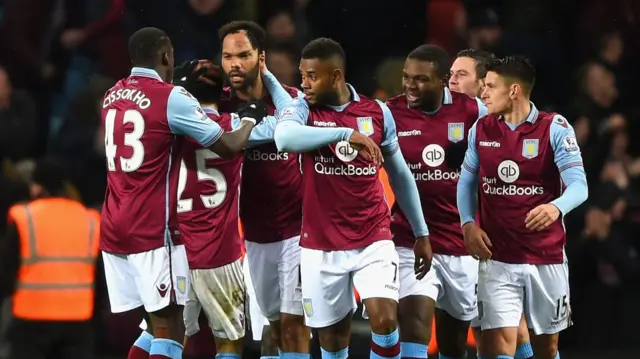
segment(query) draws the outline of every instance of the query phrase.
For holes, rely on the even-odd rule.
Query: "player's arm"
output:
[[[290,105],[292,98],[290,94],[286,90],[272,73],[267,70],[262,70],[262,76],[263,82],[267,90],[271,96],[274,104],[276,108],[276,111],[280,112],[285,108]],[[304,98],[302,92],[298,91],[298,95],[297,98]]]
[[[275,116],[266,116],[258,125],[254,126],[249,137],[246,148],[254,147],[262,144],[274,142],[274,137],[277,120]],[[235,113],[231,114],[232,124],[233,130],[239,127],[241,123],[241,120],[239,115]]]
[[[420,200],[418,189],[412,174],[407,165],[399,146],[396,130],[395,121],[391,112],[387,106],[380,101],[376,100],[382,109],[384,117],[384,127],[383,140],[381,144],[381,149],[384,159],[383,165],[387,173],[390,184],[393,190],[398,204],[407,217],[416,238],[421,237],[428,236],[428,228],[425,221]]]
[[[580,151],[573,128],[562,116],[556,114],[550,128],[550,135],[551,145],[554,152],[554,160],[566,188],[561,196],[550,203],[554,205],[558,208],[562,215],[565,215],[588,199],[588,188],[586,176]]]
[[[251,118],[243,118],[238,128],[233,131],[225,133],[221,127],[204,113],[197,100],[192,96],[182,87],[177,86],[173,88],[168,100],[167,109],[167,115],[169,126],[174,134],[190,136],[195,139],[204,147],[208,148],[223,158],[229,158],[241,151],[245,147],[252,129],[256,121]]]
[[[477,199],[479,164],[479,158],[476,146],[476,122],[471,128],[468,133],[468,144],[461,170],[461,174],[457,186],[457,205],[460,216],[461,225],[471,222],[475,222],[475,218],[477,210]]]
[[[274,139],[279,151],[284,152],[305,152],[317,149],[335,143],[342,141],[348,141],[353,133],[354,129],[341,127],[319,127],[305,126],[309,115],[309,109],[308,105],[304,99],[293,99],[280,113],[278,122],[275,128]]]

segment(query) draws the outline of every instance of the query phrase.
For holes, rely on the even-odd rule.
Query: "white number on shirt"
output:
[[[140,140],[145,130],[145,124],[144,119],[140,113],[136,110],[126,110],[122,117],[123,125],[130,123],[133,125],[133,131],[129,133],[124,133],[124,145],[132,148],[132,154],[130,158],[120,157],[120,165],[123,172],[133,172],[140,168],[143,163],[145,155],[144,146]],[[107,166],[109,171],[116,171],[115,161],[117,146],[114,142],[115,121],[118,113],[117,109],[109,109],[105,119],[105,150],[107,161]]]
[[[206,166],[206,161],[212,159],[220,159],[219,155],[207,149],[200,149],[195,152],[197,171],[197,177],[198,181],[212,181],[216,186],[216,193],[209,195],[200,195],[204,207],[210,209],[215,208],[222,204],[227,194],[227,181],[223,174],[220,170]],[[182,195],[187,185],[187,175],[188,171],[184,160],[182,160],[180,168],[178,186],[178,213],[188,212],[193,209],[193,199],[189,198],[181,199]]]

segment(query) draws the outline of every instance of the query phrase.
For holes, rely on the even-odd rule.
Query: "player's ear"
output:
[[[336,85],[337,84],[338,84],[343,75],[342,72],[342,70],[338,68],[336,68],[333,70],[332,77],[332,84]]]
[[[262,65],[266,60],[266,54],[264,50],[263,50],[259,52],[259,61]]]
[[[162,55],[162,65],[165,66],[169,66],[170,62],[169,55],[167,52],[164,52]]]
[[[515,83],[514,83],[510,85],[509,97],[512,99],[516,99],[514,98],[518,95],[517,94],[522,92],[522,89],[519,84]]]

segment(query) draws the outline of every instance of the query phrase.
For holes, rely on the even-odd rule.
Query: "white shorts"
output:
[[[246,300],[245,304],[247,311],[247,319],[251,326],[252,335],[254,341],[261,341],[264,328],[270,324],[266,317],[262,313],[255,299],[255,293],[252,282],[247,258],[244,259],[243,266],[243,270],[246,288]]]
[[[313,328],[323,328],[337,323],[357,308],[355,298],[354,285],[362,300],[370,298],[387,298],[397,301],[399,296],[398,289],[398,256],[392,240],[382,240],[374,243],[364,248],[340,251],[327,251],[302,248],[301,257],[303,305],[305,314],[306,324]]]
[[[249,268],[255,292],[254,297],[264,316],[271,321],[276,321],[280,319],[280,313],[285,313],[302,316],[303,312],[302,305],[302,295],[300,287],[300,257],[299,236],[278,242],[262,244],[246,241],[246,257],[249,262]]]
[[[245,289],[244,276],[242,270],[242,259],[233,262],[218,268],[208,269],[194,269],[190,271],[191,286],[184,312],[185,335],[190,336],[198,332],[199,328],[198,320],[201,309],[204,310],[214,337],[233,341],[243,338],[245,334]]]
[[[545,334],[555,334],[571,326],[571,316],[570,297],[567,262],[560,264],[541,265],[519,264],[509,264],[491,260],[480,262],[478,293],[480,323],[483,330],[511,327],[518,327],[523,311],[528,326],[536,335]]]
[[[122,313],[143,306],[146,312],[152,313],[168,306],[172,301],[179,305],[185,305],[189,286],[189,268],[184,244],[170,247],[164,247],[145,252],[133,254],[114,254],[102,252],[105,274],[111,309],[112,313]]]
[[[416,278],[414,272],[414,264],[415,258],[412,248],[397,247],[400,263],[400,299],[412,295],[422,295],[432,298],[436,303],[436,307],[445,311],[453,317],[461,321],[469,321],[477,316],[477,309],[476,290],[478,278],[478,261],[469,256],[458,256],[434,254],[430,272],[420,282]]]

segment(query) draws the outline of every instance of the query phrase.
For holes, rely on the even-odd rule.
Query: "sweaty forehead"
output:
[[[240,32],[227,35],[224,39],[222,44],[223,48],[223,52],[231,54],[236,54],[249,51],[254,50],[247,36],[245,31],[240,31]]]

